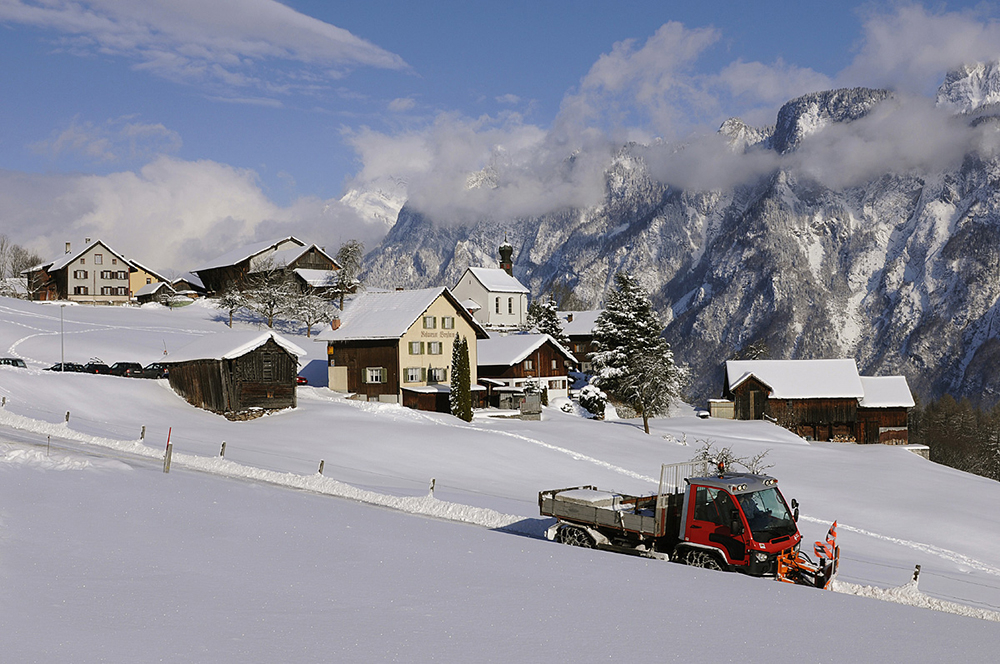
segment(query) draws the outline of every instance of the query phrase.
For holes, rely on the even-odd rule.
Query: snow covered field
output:
[[[1000,484],[927,462],[902,448],[808,443],[768,423],[702,420],[686,415],[651,421],[653,435],[643,435],[639,421],[592,422],[548,408],[541,423],[479,417],[471,423],[394,406],[348,402],[321,387],[300,388],[299,408],[249,422],[232,422],[189,406],[159,381],[40,371],[60,359],[60,307],[0,299],[0,354],[25,357],[30,369],[0,368],[0,556],[0,660],[13,662],[172,661],[617,661],[641,659],[704,661],[991,661],[1000,643]],[[666,563],[562,546],[536,537],[550,523],[537,516],[537,491],[586,483],[618,491],[654,492],[660,463],[688,460],[706,438],[746,456],[765,450],[784,494],[802,503],[801,529],[807,542],[821,538],[832,520],[838,518],[842,559],[839,594]],[[219,313],[198,303],[179,310],[64,307],[66,361],[153,361],[203,333],[226,330]],[[322,376],[323,345],[296,335],[293,340],[311,354],[311,383]],[[165,476],[160,462],[169,427],[174,448],[173,471]],[[918,590],[906,587],[915,563],[923,566]],[[903,604],[844,594],[892,595]],[[965,615],[914,607],[936,603]],[[435,496],[428,497],[429,479],[436,478]]]

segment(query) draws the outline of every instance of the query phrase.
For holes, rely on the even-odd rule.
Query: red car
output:
[[[297,384],[300,385],[306,385],[308,384],[308,380],[303,376],[299,375],[298,377],[297,375]]]

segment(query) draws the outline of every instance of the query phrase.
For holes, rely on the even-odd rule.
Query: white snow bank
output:
[[[992,621],[1000,622],[1000,612],[963,605],[934,598],[919,592],[917,581],[912,581],[902,586],[890,588],[882,588],[871,586],[864,586],[838,581],[834,581],[831,587],[835,592],[871,598],[969,617]]]

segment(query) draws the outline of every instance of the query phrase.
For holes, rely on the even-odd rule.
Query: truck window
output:
[[[726,492],[710,487],[697,487],[695,493],[695,504],[694,519],[713,523],[720,526],[729,525],[732,513],[735,508],[735,504]]]

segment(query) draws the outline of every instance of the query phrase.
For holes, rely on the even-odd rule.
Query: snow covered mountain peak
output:
[[[780,153],[786,153],[794,150],[803,139],[832,123],[853,121],[865,116],[876,105],[892,95],[890,91],[882,89],[857,88],[835,90],[811,93],[790,101],[783,105],[779,111],[773,139],[773,148]]]
[[[761,128],[750,126],[741,119],[735,117],[727,119],[720,127],[718,133],[727,138],[730,145],[735,151],[745,150],[754,146],[770,147],[770,141],[774,135],[775,125]]]
[[[951,108],[959,112],[968,113],[990,104],[1000,104],[1000,60],[994,60],[989,62],[964,65],[949,72],[938,90],[936,99],[937,105]]]

